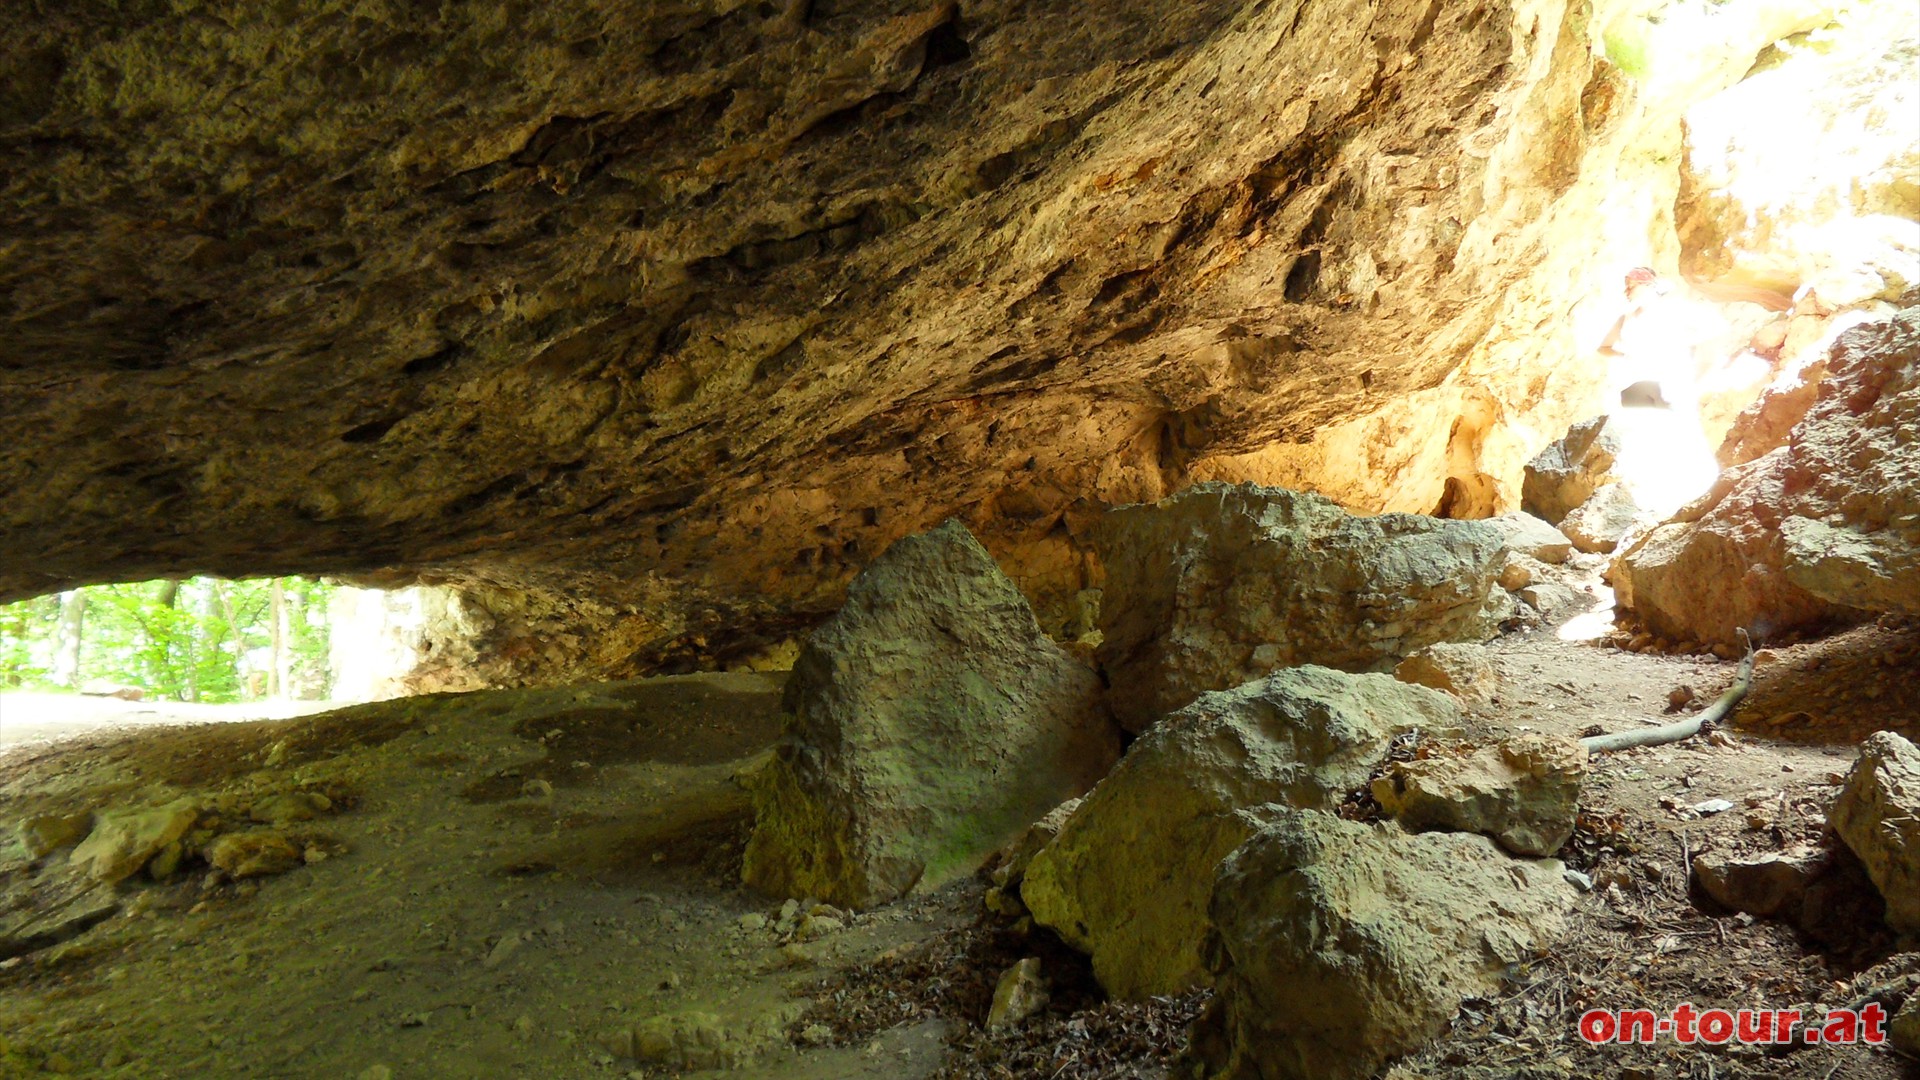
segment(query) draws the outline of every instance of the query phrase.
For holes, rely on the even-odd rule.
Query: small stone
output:
[[[303,851],[284,836],[270,830],[223,834],[207,849],[206,856],[209,863],[235,879],[276,875],[304,864]]]
[[[812,940],[842,931],[845,925],[840,919],[829,916],[810,915],[801,920],[796,931],[797,936],[803,940]]]
[[[524,782],[521,787],[521,797],[536,799],[544,799],[551,798],[554,792],[553,786],[549,781],[539,778],[533,778]]]
[[[280,825],[310,820],[331,809],[331,800],[321,793],[296,791],[277,794],[258,800],[250,807],[248,816],[255,822],[276,825]]]
[[[1044,1009],[1050,998],[1050,989],[1047,981],[1042,975],[1040,958],[1029,957],[1020,961],[1002,974],[996,986],[986,1028],[993,1030],[1018,1024]]]
[[[152,880],[159,882],[168,880],[177,872],[184,853],[182,844],[177,840],[162,847],[149,862],[146,869]]]
[[[1594,887],[1594,880],[1583,872],[1569,868],[1562,870],[1563,877],[1567,882],[1584,892],[1591,892]]]
[[[519,933],[509,932],[501,937],[483,960],[483,968],[490,970],[496,968],[506,961],[522,945],[523,939]]]
[[[356,1080],[393,1080],[394,1075],[391,1068],[383,1064],[375,1064],[360,1072]]]
[[[824,1024],[814,1023],[803,1028],[799,1036],[799,1040],[803,1045],[814,1046],[824,1046],[830,1044],[833,1037],[831,1029]]]
[[[1692,866],[1694,879],[1705,893],[1724,908],[1761,917],[1796,914],[1808,885],[1817,873],[1821,856],[1816,850],[1802,850],[1790,853],[1741,858],[1719,852],[1709,852],[1695,857]]]
[[[755,912],[742,915],[739,920],[739,926],[743,931],[756,932],[764,930],[768,924],[768,918],[763,914]]]
[[[1693,805],[1690,809],[1703,816],[1711,816],[1733,808],[1735,803],[1723,798],[1713,798]]]

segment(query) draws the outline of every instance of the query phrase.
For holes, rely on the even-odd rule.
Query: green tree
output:
[[[0,607],[0,685],[16,687],[111,685],[137,687],[150,694],[186,701],[231,702],[273,695],[320,699],[328,693],[326,603],[331,584],[303,578],[238,580],[198,578],[93,586]]]

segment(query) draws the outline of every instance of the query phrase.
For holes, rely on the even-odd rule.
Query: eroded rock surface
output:
[[[1505,549],[1501,533],[1486,524],[1401,514],[1352,516],[1322,496],[1278,489],[1208,483],[1156,502],[1111,511],[1095,539],[1107,572],[1098,657],[1109,679],[1115,714],[1129,730],[1140,731],[1205,691],[1231,688],[1284,667],[1312,663],[1356,672],[1387,667],[1414,650],[1441,641],[1485,641],[1511,609],[1511,599],[1494,585]]]
[[[1417,729],[1434,735],[1458,731],[1459,708],[1443,694],[1377,674],[1353,675],[1314,666],[1286,670],[1229,691],[1206,694],[1146,732],[1109,777],[1100,783],[1027,869],[1020,895],[1036,919],[1092,958],[1095,974],[1109,994],[1130,999],[1177,992],[1206,981],[1201,952],[1212,873],[1218,862],[1271,818],[1276,806],[1331,808],[1369,776],[1395,736]]]
[[[1356,1080],[1372,1076],[1388,1058],[1413,1050],[1442,1031],[1463,998],[1497,991],[1506,966],[1539,957],[1551,946],[1576,898],[1557,860],[1515,860],[1483,837],[1449,833],[1407,834],[1394,827],[1373,827],[1310,811],[1283,813],[1221,865],[1208,909],[1215,929],[1208,945],[1208,965],[1216,980],[1215,998],[1195,1028],[1195,1049],[1211,1080]]]
[[[1400,681],[1443,691],[1466,705],[1486,705],[1498,691],[1500,683],[1498,672],[1488,651],[1482,646],[1459,644],[1438,644],[1425,647],[1402,661],[1394,670],[1394,677]]]
[[[1829,824],[1860,860],[1886,903],[1886,920],[1891,927],[1905,933],[1920,933],[1920,748],[1897,734],[1883,730],[1867,738],[1840,794],[1829,814]]]
[[[1350,6],[1217,0],[1095,5],[1004,0],[800,4],[588,2],[520,8],[463,0],[430,11],[213,2],[184,17],[158,6],[77,0],[6,17],[0,196],[0,413],[11,436],[0,463],[6,557],[0,555],[0,598],[185,572],[345,574],[382,584],[426,578],[483,591],[517,647],[557,669],[617,676],[780,640],[834,610],[851,575],[891,542],[963,512],[1042,603],[1092,585],[1079,540],[1103,507],[1158,497],[1196,476],[1312,484],[1364,508],[1435,509],[1450,479],[1486,502],[1510,497],[1537,437],[1500,419],[1531,415],[1547,431],[1579,414],[1578,327],[1670,214],[1679,109],[1741,77],[1765,44],[1831,17],[1814,1],[1707,8],[1644,85],[1602,57],[1603,14],[1526,0],[1453,8],[1394,0],[1359,18]]]
[[[1603,486],[1619,481],[1613,467],[1622,451],[1618,433],[1608,430],[1607,416],[1598,416],[1573,425],[1564,436],[1546,448],[1526,466],[1522,490],[1522,508],[1553,526],[1560,524],[1567,515],[1588,501]]]
[[[1855,327],[1837,342],[1814,402],[1786,445],[1724,474],[1711,492],[1633,544],[1616,562],[1615,581],[1622,602],[1657,635],[1736,645],[1740,626],[1778,633],[1860,619],[1864,610],[1920,614],[1920,443],[1911,434],[1920,428],[1920,309],[1909,309],[1891,318]]]
[[[856,580],[841,611],[812,634],[793,671],[784,703],[792,719],[770,765],[751,780],[756,822],[743,867],[747,883],[772,893],[865,908],[963,875],[1063,801],[1083,793],[1108,771],[1118,754],[1118,734],[1100,700],[1100,680],[1041,633],[1030,606],[963,525],[952,522],[896,544]]]

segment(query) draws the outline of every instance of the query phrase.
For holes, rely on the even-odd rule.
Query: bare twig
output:
[[[1581,742],[1591,755],[1635,747],[1662,745],[1679,741],[1697,734],[1706,726],[1717,722],[1727,716],[1746,694],[1751,686],[1754,657],[1752,641],[1743,628],[1741,632],[1747,644],[1747,651],[1739,666],[1734,684],[1707,709],[1687,720],[1661,726],[1584,738]]]

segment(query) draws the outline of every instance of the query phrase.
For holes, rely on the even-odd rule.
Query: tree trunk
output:
[[[61,594],[56,646],[53,658],[51,674],[57,684],[76,689],[79,684],[86,601],[86,594],[81,590],[75,589]]]
[[[159,628],[158,640],[150,642],[150,650],[158,649],[154,662],[147,676],[150,687],[157,692],[170,691],[177,697],[184,696],[174,675],[177,670],[175,656],[176,622],[171,613],[177,602],[179,584],[177,580],[168,579],[162,582],[153,602],[163,613],[155,620]]]
[[[289,644],[289,607],[284,583],[276,578],[271,585],[272,649],[272,675],[268,695],[277,700],[284,700],[291,696],[289,684],[291,663]]]

